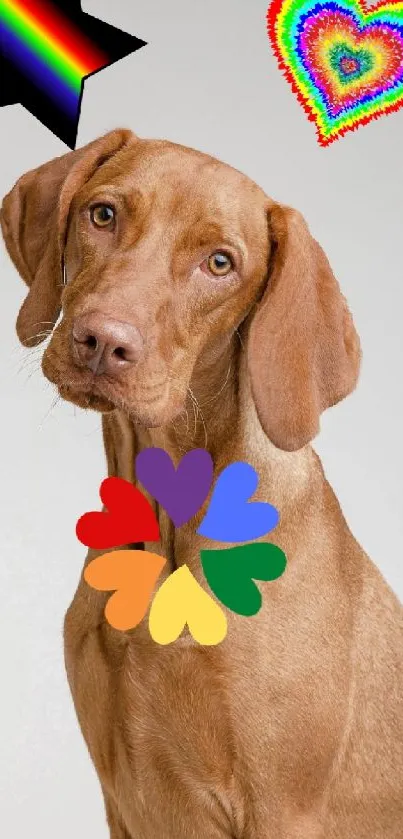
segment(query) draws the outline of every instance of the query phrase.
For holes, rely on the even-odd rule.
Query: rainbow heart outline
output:
[[[364,0],[273,0],[267,11],[267,29],[270,41],[279,66],[308,117],[315,124],[319,144],[325,147],[346,134],[375,119],[396,111],[403,106],[403,2],[380,3],[368,9]],[[372,27],[384,32],[382,36],[392,38],[394,53],[399,49],[399,68],[394,78],[386,75],[382,86],[373,93],[369,86],[364,90],[362,85],[361,99],[353,99],[335,116],[331,111],[330,102],[319,88],[318,79],[314,77],[312,67],[307,60],[301,40],[301,33],[305,32],[308,24],[320,13],[337,24],[337,15],[344,15],[354,22],[357,31],[364,39]],[[316,70],[326,74],[330,69],[322,64]],[[378,57],[381,62],[382,57],[378,49]]]

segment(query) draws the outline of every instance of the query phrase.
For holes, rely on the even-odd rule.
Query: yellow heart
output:
[[[204,591],[186,565],[179,568],[164,581],[154,598],[149,615],[149,628],[152,639],[161,645],[169,644],[177,639],[187,624],[194,640],[203,645],[216,645],[223,641],[227,633],[227,622],[226,615],[214,600]]]

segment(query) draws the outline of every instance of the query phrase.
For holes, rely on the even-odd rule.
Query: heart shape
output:
[[[88,585],[99,591],[116,591],[108,600],[105,609],[105,616],[110,625],[117,630],[126,631],[138,625],[145,616],[156,583],[166,562],[165,558],[151,552],[140,550],[125,550],[109,552],[97,557],[86,566],[84,573],[84,578]]]
[[[203,449],[195,449],[184,455],[176,469],[168,453],[162,449],[153,447],[142,450],[137,456],[135,463],[136,476],[145,488],[167,512],[177,528],[190,520],[198,511],[206,499],[211,486],[213,475],[213,462],[209,453]]]
[[[85,513],[78,521],[76,527],[77,538],[86,546],[95,549],[105,549],[135,542],[152,541],[158,541],[160,536],[158,523],[153,510],[145,496],[131,482],[115,477],[108,477],[102,483],[100,489],[100,498],[107,510],[90,512]]]
[[[286,557],[282,550],[275,545],[268,543],[257,543],[226,549],[201,551],[201,560],[206,579],[215,596],[230,610],[244,616],[252,616],[260,610],[262,603],[262,595],[253,580],[272,581],[278,578],[284,573],[286,566]]]
[[[161,645],[168,645],[177,639],[187,623],[190,632],[195,641],[203,645],[210,646],[219,644],[225,638],[227,631],[227,620],[223,611],[200,585],[190,571],[188,567],[184,565],[174,571],[163,583],[155,596],[150,610],[149,621],[149,628],[152,639]]]
[[[253,467],[246,463],[240,461],[227,466],[219,476],[213,491],[207,512],[197,532],[204,537],[221,542],[247,542],[265,535],[277,526],[279,516],[277,510],[271,505],[265,502],[249,502],[248,500],[256,491],[258,484],[258,476]]]
[[[267,14],[268,33],[278,63],[310,120],[316,122],[319,143],[325,147],[338,138],[377,117],[397,110],[403,106],[403,2],[379,3],[376,7],[368,8],[362,0],[275,0],[270,4]]]
[[[382,92],[382,84],[391,79],[395,80],[402,69],[403,53],[403,38],[401,43],[396,43],[396,35],[392,33],[389,44],[385,44],[386,35],[381,27],[372,26],[368,35],[360,31],[358,25],[345,15],[339,15],[336,22],[334,17],[323,12],[314,16],[305,26],[300,39],[301,52],[305,57],[305,63],[316,85],[322,92],[328,111],[334,119],[361,99],[367,99],[369,91],[374,96]],[[354,72],[345,69],[345,61],[354,63]],[[383,63],[388,75],[382,75]]]

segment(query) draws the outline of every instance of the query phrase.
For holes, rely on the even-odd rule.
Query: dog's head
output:
[[[43,373],[58,386],[61,395],[79,405],[107,411],[119,406],[145,426],[165,425],[182,410],[194,371],[203,354],[218,355],[238,326],[244,322],[251,388],[260,422],[273,444],[285,450],[297,450],[317,434],[320,413],[353,391],[358,376],[360,356],[359,342],[349,312],[323,251],[311,236],[299,213],[274,203],[247,177],[206,155],[168,142],[141,140],[127,130],[116,130],[83,148],[56,159],[23,176],[2,203],[1,226],[9,254],[30,290],[17,319],[17,332],[24,346],[39,344],[63,313],[43,357]]]

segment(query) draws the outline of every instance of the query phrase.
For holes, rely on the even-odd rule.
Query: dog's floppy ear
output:
[[[280,449],[290,451],[300,449],[315,437],[319,429],[319,417],[324,410],[337,403],[353,391],[357,382],[361,358],[360,343],[349,311],[323,250],[313,238],[302,216],[292,209],[275,204],[269,209],[269,222],[272,244],[271,263],[266,290],[251,323],[248,344],[248,363],[252,392],[260,422],[269,439]]]
[[[135,135],[125,130],[115,130],[82,148],[55,159],[22,176],[4,199],[0,213],[1,228],[8,252],[19,273],[30,289],[20,310],[17,321],[17,335],[24,346],[32,346],[41,342],[50,326],[55,324],[59,314],[62,285],[62,260],[68,215],[71,202],[78,189],[89,179],[96,169],[123,147]]]

